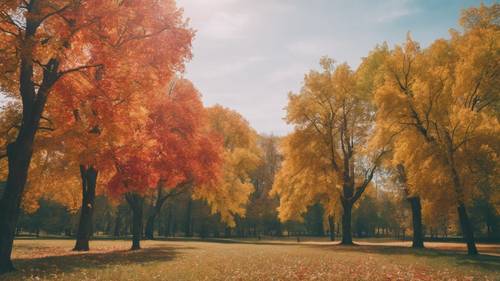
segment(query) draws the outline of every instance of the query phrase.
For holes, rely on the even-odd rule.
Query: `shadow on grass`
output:
[[[356,244],[352,246],[346,246],[337,244],[329,245],[306,245],[310,247],[319,248],[326,250],[344,252],[367,253],[385,255],[407,255],[416,257],[435,258],[446,258],[452,263],[458,266],[464,265],[469,266],[479,267],[483,269],[495,272],[500,272],[500,257],[494,255],[482,254],[475,256],[470,256],[463,252],[459,252],[455,250],[433,249],[429,248],[419,249],[415,249],[410,247],[390,245],[392,246],[384,245],[364,245]]]
[[[69,273],[84,269],[101,269],[117,265],[124,266],[130,265],[145,264],[155,262],[166,262],[174,260],[179,254],[179,250],[190,249],[194,249],[191,247],[165,246],[154,246],[135,251],[125,250],[119,250],[103,253],[82,253],[63,256],[50,256],[38,258],[34,258],[14,259],[14,264],[16,267],[17,271],[1,276],[11,280],[25,280],[34,275],[39,276],[48,276],[54,274]]]

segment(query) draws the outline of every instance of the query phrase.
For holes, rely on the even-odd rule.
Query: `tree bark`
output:
[[[164,236],[166,237],[170,237],[174,231],[173,228],[173,222],[174,224],[173,217],[173,205],[170,205],[168,209],[167,217],[165,227],[165,231]]]
[[[157,198],[156,199],[155,204],[149,213],[148,218],[146,223],[145,234],[146,239],[150,239],[150,240],[154,239],[154,225],[156,217],[158,216],[164,203],[165,203],[169,196],[169,194],[165,195],[162,194],[163,186],[162,184],[158,184]]]
[[[140,243],[142,234],[143,224],[142,218],[143,216],[143,208],[144,198],[138,194],[134,193],[126,193],[125,197],[131,208],[132,212],[132,245],[131,250],[140,250]]]
[[[352,203],[343,201],[345,202],[342,203],[343,208],[342,221],[342,236],[341,245],[354,245],[352,238],[351,226],[352,208]]]
[[[424,239],[423,234],[421,206],[420,197],[416,196],[418,197],[411,197],[407,199],[410,202],[411,206],[412,214],[413,236],[412,247],[415,248],[424,248]]]
[[[114,231],[113,235],[114,237],[118,237],[120,236],[121,222],[121,215],[119,211],[117,211],[115,222]]]
[[[447,133],[446,137],[448,149],[447,160],[450,170],[455,190],[455,194],[457,199],[457,209],[461,228],[464,239],[467,245],[467,250],[469,255],[477,255],[478,253],[475,243],[475,240],[472,226],[469,219],[466,209],[464,201],[464,190],[463,183],[461,179],[455,164],[453,145],[452,139]]]
[[[82,182],[82,203],[80,215],[79,226],[78,224],[76,243],[73,251],[89,251],[89,241],[92,234],[92,228],[93,220],[92,220],[95,203],[96,187],[98,172],[95,168],[91,166],[87,167],[84,165],[80,165],[80,171]]]
[[[192,200],[193,199],[189,198],[186,212],[185,225],[185,236],[188,237],[192,237],[193,233],[192,232]]]
[[[58,69],[59,63],[57,59],[50,59],[43,71],[43,79],[37,91],[33,79],[33,57],[35,34],[40,22],[28,16],[33,13],[38,11],[31,11],[38,5],[30,5],[26,19],[26,27],[23,39],[20,48],[20,74],[19,87],[22,100],[22,122],[17,136],[14,142],[7,145],[8,172],[7,183],[0,202],[0,274],[13,271],[14,267],[11,260],[11,256],[14,236],[17,222],[20,211],[22,196],[27,180],[29,167],[33,152],[33,145],[36,133],[39,127],[40,120],[46,104],[48,94],[51,88],[59,77]]]
[[[155,239],[154,238],[154,224],[156,216],[156,215],[153,211],[148,217],[145,228],[145,238],[151,240]]]
[[[334,220],[333,216],[328,216],[329,229],[329,233],[330,241],[335,241],[335,229]]]
[[[467,213],[466,208],[464,203],[459,203],[457,210],[458,211],[461,228],[464,239],[467,245],[468,254],[471,255],[477,255],[478,253],[475,242],[473,230]]]
[[[31,141],[26,141],[18,137],[19,141],[8,145],[8,151],[9,173],[6,188],[0,201],[0,274],[13,271],[14,267],[11,260],[11,255],[16,226],[20,210],[22,195],[26,183],[29,164],[31,159],[32,151],[33,135]]]

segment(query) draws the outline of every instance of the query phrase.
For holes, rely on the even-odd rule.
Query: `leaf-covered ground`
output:
[[[500,249],[498,245],[481,246],[480,250],[487,253],[477,257],[471,258],[463,254],[463,246],[459,244],[439,243],[427,243],[433,249],[415,250],[404,247],[408,243],[363,243],[359,246],[345,247],[323,242],[306,242],[299,243],[286,242],[224,243],[186,241],[148,241],[143,243],[143,251],[129,252],[130,241],[95,241],[91,242],[92,252],[83,254],[71,252],[72,240],[17,240],[15,244],[14,257],[18,271],[0,278],[0,280],[183,280],[500,280]]]

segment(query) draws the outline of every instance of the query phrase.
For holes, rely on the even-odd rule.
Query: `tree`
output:
[[[249,225],[253,227],[253,235],[259,237],[262,232],[267,235],[282,235],[281,224],[278,218],[276,209],[279,204],[277,199],[269,195],[269,193],[272,187],[275,175],[280,167],[282,158],[278,150],[279,138],[275,136],[261,136],[258,139],[257,143],[262,153],[261,161],[256,169],[251,174],[251,180],[254,187],[254,190],[250,196],[245,217],[245,222]]]
[[[132,250],[139,249],[143,228],[142,215],[145,195],[160,189],[172,190],[187,185],[192,185],[196,188],[204,188],[210,191],[218,181],[222,159],[222,144],[219,137],[208,130],[207,116],[202,104],[199,93],[189,81],[182,79],[175,82],[167,93],[159,94],[156,98],[147,103],[142,117],[135,116],[135,120],[142,120],[132,132],[134,132],[132,142],[127,142],[111,148],[108,157],[114,160],[115,172],[109,183],[110,192],[115,196],[124,194],[133,212],[133,243]],[[158,212],[163,203],[158,205]]]
[[[21,200],[28,174],[29,167],[33,151],[33,145],[42,117],[49,94],[54,85],[63,77],[72,75],[80,70],[97,66],[90,63],[82,47],[82,42],[90,43],[88,39],[91,33],[87,27],[89,18],[86,23],[79,19],[85,19],[82,11],[92,11],[97,3],[91,3],[84,8],[80,5],[79,1],[25,1],[7,0],[0,3],[0,42],[2,71],[0,82],[0,87],[8,96],[21,100],[22,108],[21,125],[14,141],[8,144],[6,154],[8,161],[8,173],[6,189],[0,200],[0,253],[0,274],[14,270],[10,257],[12,249],[15,227],[20,209]]]
[[[209,128],[207,111],[203,108],[200,94],[188,80],[180,79],[171,84],[168,94],[161,100],[152,105],[152,109],[147,127],[147,134],[156,144],[157,155],[152,163],[159,174],[160,179],[157,186],[156,201],[148,217],[146,232],[146,237],[152,239],[154,221],[166,200],[190,190],[194,187],[199,188],[205,186],[212,189],[218,179],[222,162],[222,143],[219,136]]]
[[[88,250],[97,177],[99,171],[103,172],[112,165],[102,156],[107,144],[113,142],[125,142],[130,130],[116,127],[124,123],[131,124],[136,123],[129,119],[138,117],[128,111],[141,110],[141,103],[135,100],[152,98],[154,90],[165,88],[168,80],[174,76],[175,71],[182,70],[185,60],[191,57],[190,49],[193,32],[187,28],[181,13],[172,2],[163,3],[156,1],[139,1],[117,6],[121,7],[116,13],[109,15],[96,27],[95,32],[103,38],[100,42],[101,47],[92,51],[92,59],[105,62],[106,67],[85,75],[80,80],[63,81],[58,88],[65,92],[77,92],[81,97],[62,95],[62,103],[68,104],[69,110],[62,113],[66,120],[75,120],[62,126],[73,139],[66,141],[78,158],[82,180],[82,203],[80,225],[74,250]],[[169,47],[161,48],[154,48],[155,43]],[[136,79],[129,79],[132,74]],[[115,30],[113,26],[121,26]],[[72,114],[73,119],[67,114]],[[101,94],[96,96],[96,92]]]
[[[409,184],[419,189],[419,194],[429,200],[436,202],[436,198],[453,199],[456,207],[463,236],[467,244],[468,253],[472,255],[477,254],[473,230],[466,207],[474,197],[479,181],[475,157],[493,159],[498,155],[499,147],[498,97],[499,73],[498,68],[499,48],[498,3],[488,7],[483,5],[464,11],[460,22],[465,31],[452,31],[450,40],[439,39],[424,51],[409,36],[404,46],[396,46],[388,58],[384,70],[384,83],[379,87],[375,98],[381,122],[385,124],[386,132],[391,135],[395,129],[403,131],[397,138],[395,148],[395,159],[404,165],[407,172]]]
[[[323,68],[321,72],[312,71],[305,77],[304,86],[299,94],[290,94],[287,110],[287,122],[295,126],[294,131],[284,139],[282,146],[284,157],[284,163],[277,176],[272,192],[280,197],[279,215],[281,220],[286,220],[305,212],[309,206],[320,200],[326,206],[340,203],[342,207],[342,245],[352,245],[351,214],[354,203],[359,199],[370,183],[385,149],[367,149],[370,131],[373,125],[373,110],[370,103],[370,92],[364,91],[356,75],[346,63],[335,66],[331,59],[323,58],[321,64]]]
[[[413,236],[412,243],[412,248],[424,248],[424,240],[422,220],[422,208],[420,196],[412,194],[412,190],[417,190],[414,188],[412,189],[409,185],[407,177],[404,166],[405,165],[399,164],[396,166],[397,172],[398,181],[402,188],[406,200],[410,203],[412,215]]]
[[[179,21],[181,13],[172,1],[137,1],[124,4],[116,1],[88,1],[84,2],[76,0],[54,1],[24,1],[11,0],[0,3],[0,32],[1,66],[0,87],[10,97],[20,100],[22,105],[21,124],[15,140],[8,145],[6,154],[9,164],[9,171],[6,189],[0,201],[0,207],[3,211],[0,216],[0,273],[14,270],[10,258],[15,226],[33,152],[33,144],[43,116],[49,95],[63,80],[79,79],[80,72],[94,71],[97,78],[101,70],[109,68],[106,59],[114,57],[103,55],[97,58],[94,51],[128,45],[135,45],[140,41],[145,41],[169,28],[168,24],[158,29],[158,24],[173,23],[184,28],[184,23]],[[121,68],[121,79],[130,78],[130,73],[137,69],[146,58],[154,60],[158,69],[167,69],[170,75],[177,61],[152,55],[156,48],[149,44],[142,44],[141,53],[134,65],[127,68]],[[188,45],[170,46],[170,39],[183,35],[178,32],[172,32],[166,39],[169,47],[168,54],[175,58],[177,53],[184,53]],[[117,79],[107,85],[110,89],[119,84],[121,81]],[[106,48],[106,44],[112,41],[117,44]],[[117,20],[130,15],[132,20]],[[156,16],[147,16],[154,12]],[[103,26],[111,27],[99,30]],[[92,172],[85,175],[96,175]],[[169,17],[177,20],[169,21]],[[100,95],[102,91],[93,94]],[[165,79],[165,75],[158,78]]]
[[[258,167],[260,160],[260,151],[257,145],[257,134],[243,117],[235,111],[216,105],[208,109],[208,118],[209,126],[213,132],[222,137],[224,152],[223,153],[222,176],[215,186],[198,186],[193,193],[193,198],[206,200],[211,207],[212,213],[220,213],[221,219],[231,227],[235,226],[234,215],[245,216],[246,204],[254,188],[251,182],[250,174]]]

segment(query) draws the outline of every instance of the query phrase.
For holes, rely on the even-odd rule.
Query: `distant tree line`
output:
[[[236,216],[234,228],[229,228],[227,224],[221,221],[218,214],[212,215],[208,204],[202,200],[193,200],[188,193],[182,194],[173,200],[167,200],[161,209],[153,225],[153,238],[181,237],[266,239],[293,236],[328,237],[333,240],[341,238],[341,227],[340,216],[328,216],[321,204],[315,204],[309,207],[302,221],[280,222],[277,212],[278,199],[270,196],[269,191],[273,183],[274,175],[281,164],[282,158],[278,149],[279,138],[271,136],[261,136],[257,142],[264,153],[262,162],[252,174],[251,180],[255,187],[246,206],[246,217]],[[406,240],[411,239],[412,233],[410,204],[405,200],[395,183],[394,177],[387,177],[380,181],[375,188],[367,192],[354,207],[352,217],[352,226],[353,236],[359,238],[388,238]],[[56,202],[41,198],[39,203],[40,207],[33,213],[22,212],[17,229],[17,235],[55,235],[73,237],[77,231],[79,212],[71,212],[64,206]],[[132,235],[132,212],[125,202],[118,203],[109,201],[106,196],[97,196],[95,205],[94,222],[92,230],[94,237],[125,237]],[[477,199],[471,206],[470,210],[476,236],[483,241],[500,241],[500,216],[487,200]],[[427,240],[438,239],[453,239],[461,235],[458,219],[453,212],[434,215],[423,210],[424,234]],[[147,221],[156,199],[152,194],[146,201],[143,221]],[[148,236],[144,228],[144,238]]]

